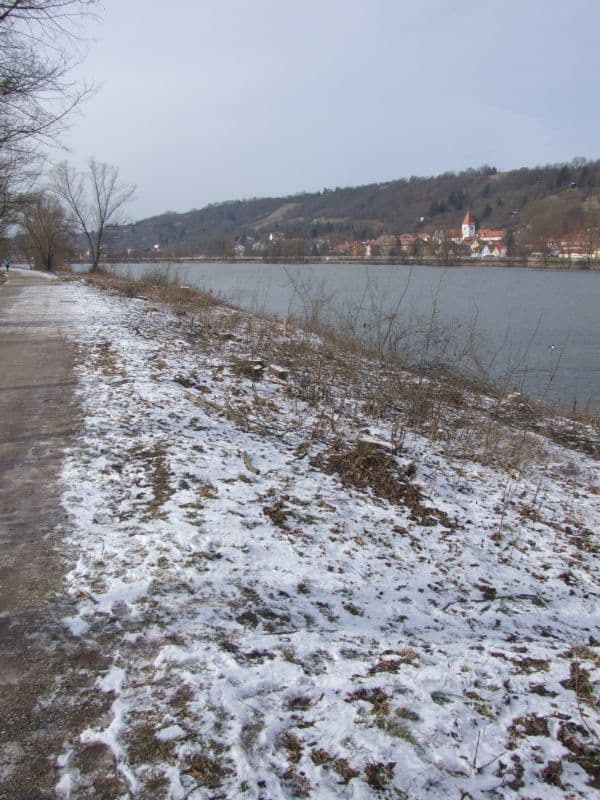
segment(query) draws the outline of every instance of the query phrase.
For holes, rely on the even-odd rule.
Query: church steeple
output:
[[[462,239],[471,238],[475,236],[475,222],[470,210],[468,210],[463,220],[462,225]]]

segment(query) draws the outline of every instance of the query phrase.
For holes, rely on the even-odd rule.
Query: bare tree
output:
[[[107,225],[117,222],[117,214],[132,197],[135,191],[135,186],[120,184],[118,179],[119,173],[118,167],[105,164],[91,159],[86,171],[79,171],[63,162],[56,167],[51,184],[52,188],[67,206],[72,215],[74,226],[86,239],[92,263],[92,271],[97,271],[100,260],[103,236]]]
[[[71,13],[73,6],[78,5],[92,5],[93,0],[83,3],[79,0],[0,0],[0,23],[4,23],[8,18],[29,21],[41,20],[43,22],[59,19]]]
[[[70,79],[71,70],[80,61],[80,38],[78,26],[96,0],[0,0],[0,155],[22,151],[40,142],[53,141],[62,128],[67,116],[91,91],[90,87],[80,85]]]
[[[49,270],[53,270],[57,258],[63,256],[68,249],[71,227],[64,208],[55,197],[45,191],[29,197],[23,205],[19,215],[20,226],[25,234],[23,238],[23,246],[28,256],[32,257],[36,266]]]
[[[15,222],[23,202],[40,172],[40,145],[56,144],[70,112],[89,95],[92,89],[71,80],[72,69],[81,61],[81,24],[96,4],[96,0],[0,0],[0,233]]]

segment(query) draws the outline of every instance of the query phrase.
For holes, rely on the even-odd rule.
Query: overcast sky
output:
[[[169,210],[184,211],[218,201],[368,183],[413,175],[429,175],[489,163],[501,169],[600,156],[600,49],[596,43],[600,24],[600,0],[302,0],[171,0],[104,0],[100,22],[88,26],[91,42],[81,73],[100,86],[68,133],[69,159],[80,166],[91,156],[120,167],[122,179],[138,185],[137,198],[128,208],[132,220]]]

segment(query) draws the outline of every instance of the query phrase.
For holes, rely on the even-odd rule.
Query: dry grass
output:
[[[186,770],[187,774],[195,780],[197,785],[206,789],[215,790],[220,788],[226,778],[234,772],[233,766],[229,760],[224,758],[219,751],[219,747],[213,744],[210,750],[195,754],[189,758],[188,765]]]
[[[119,366],[118,359],[111,342],[105,340],[96,344],[93,349],[93,355],[97,363],[105,375],[109,378],[113,378],[117,376],[121,377],[125,377]]]
[[[210,293],[186,287],[179,286],[174,282],[170,281],[163,271],[157,268],[156,272],[140,280],[134,280],[100,270],[94,273],[74,276],[67,272],[67,277],[83,280],[87,283],[105,289],[113,289],[128,297],[141,297],[156,302],[165,303],[172,307],[175,312],[181,315],[191,312],[196,312],[199,308],[220,306],[224,304]],[[66,273],[60,273],[64,277]]]
[[[419,488],[410,482],[415,473],[415,466],[411,463],[403,467],[399,466],[395,457],[377,445],[359,440],[355,446],[348,450],[334,450],[328,454],[319,455],[312,461],[329,474],[335,473],[339,474],[344,484],[361,489],[371,489],[378,495],[384,497],[392,502],[414,505],[420,503],[421,495]]]
[[[157,442],[151,446],[136,446],[129,455],[139,464],[143,465],[152,494],[146,505],[146,515],[149,520],[159,515],[162,507],[171,497],[173,490],[170,484],[171,478],[166,443]]]
[[[439,522],[447,527],[453,527],[453,523],[443,511],[426,506],[421,488],[411,480],[417,470],[412,462],[404,466],[400,466],[396,458],[390,453],[378,446],[365,441],[360,441],[350,449],[334,450],[320,454],[312,459],[311,463],[329,474],[338,473],[344,485],[364,490],[371,490],[374,494],[396,504],[405,506],[411,510],[411,517],[423,525],[435,525]]]

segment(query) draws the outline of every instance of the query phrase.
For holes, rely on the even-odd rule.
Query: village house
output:
[[[334,244],[330,248],[330,253],[339,256],[359,257],[365,255],[365,246],[360,242],[356,240],[347,240],[347,241]]]
[[[364,251],[358,254],[368,257],[393,257],[401,254],[415,257],[419,256],[493,258],[506,258],[508,249],[504,242],[507,231],[501,229],[481,228],[477,230],[475,218],[469,209],[465,215],[459,228],[440,228],[431,233],[404,233],[397,235],[384,234],[364,244]],[[351,242],[345,242],[335,246],[336,252],[346,254],[351,252]]]
[[[432,241],[437,245],[439,253],[451,243],[454,247],[454,254],[458,256],[483,258],[490,257],[506,257],[507,249],[503,242],[507,231],[484,228],[476,229],[476,221],[469,209],[464,217],[460,228],[444,228],[436,230],[432,236]]]
[[[397,237],[393,235],[383,234],[377,238],[369,241],[366,246],[365,250],[365,254],[369,257],[381,256],[388,257],[391,255],[395,255],[398,244]]]
[[[449,241],[458,244],[462,241],[461,228],[440,228],[433,232],[431,239],[434,243],[438,245]]]
[[[584,233],[571,234],[567,237],[555,238],[547,240],[547,247],[548,251],[552,256],[567,260],[581,261],[598,260],[600,253],[597,247],[594,246],[589,236]]]
[[[502,242],[505,236],[506,231],[502,230],[497,230],[481,228],[477,232],[477,238],[481,241],[488,243],[493,243]]]
[[[431,238],[427,233],[417,235],[407,234],[402,234],[397,237],[399,249],[403,253],[414,254],[418,252],[421,252],[430,245]]]
[[[398,239],[399,245],[402,252],[409,252],[413,246],[417,243],[418,239],[417,235],[411,234],[402,234],[397,237]]]
[[[494,258],[506,257],[507,249],[504,240],[507,231],[483,228],[476,230],[476,225],[475,220],[470,210],[468,210],[463,220],[461,227],[461,245],[470,249],[471,257],[481,258],[496,257]]]
[[[363,254],[367,257],[383,256],[384,257],[396,257],[402,254],[409,255],[413,257],[424,254],[429,246],[430,242],[430,238],[428,234],[408,234],[392,235],[384,234],[376,239],[372,240],[365,244]]]

